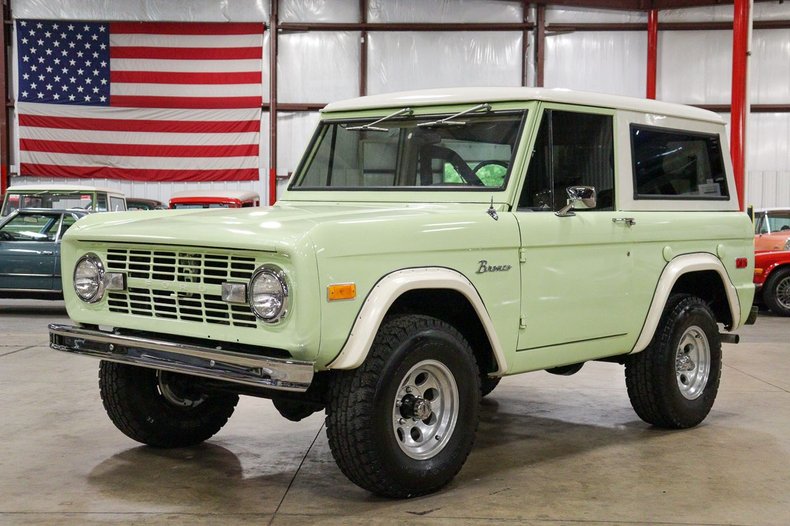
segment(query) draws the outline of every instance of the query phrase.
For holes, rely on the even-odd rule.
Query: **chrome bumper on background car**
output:
[[[248,385],[288,391],[305,392],[310,385],[314,372],[313,363],[286,359],[257,356],[231,351],[154,339],[133,337],[102,331],[52,323],[49,327],[50,337],[50,347],[56,350],[95,357],[100,359]]]

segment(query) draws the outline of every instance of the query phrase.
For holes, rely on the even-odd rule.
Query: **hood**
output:
[[[66,234],[66,239],[82,241],[154,244],[246,249],[260,251],[285,252],[302,244],[316,226],[336,222],[378,222],[409,218],[448,211],[447,207],[440,205],[410,204],[371,204],[279,203],[273,207],[226,209],[172,210],[120,212],[92,214],[78,221]]]

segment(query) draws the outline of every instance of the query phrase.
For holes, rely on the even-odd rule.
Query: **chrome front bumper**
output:
[[[313,363],[259,356],[161,340],[135,337],[67,325],[51,324],[49,328],[51,349],[89,356],[104,360],[186,374],[247,385],[287,391],[305,392],[311,384],[314,372]]]

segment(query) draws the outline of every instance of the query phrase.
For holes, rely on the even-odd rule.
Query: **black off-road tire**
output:
[[[238,395],[219,393],[204,394],[190,387],[193,382],[192,377],[168,372],[161,383],[158,370],[105,361],[101,361],[99,371],[99,382],[101,398],[107,414],[118,429],[134,440],[154,447],[173,448],[196,445],[216,434],[225,424],[233,413],[238,400]],[[194,400],[194,406],[178,405],[166,397],[162,390],[163,384],[183,394],[185,400]]]
[[[703,421],[713,406],[718,390],[721,373],[721,343],[714,313],[702,299],[691,295],[679,294],[670,296],[652,341],[646,349],[627,358],[625,368],[627,390],[633,408],[642,420],[657,427],[676,429],[693,427]],[[687,358],[691,356],[703,356],[708,354],[707,363],[703,368],[703,359]],[[688,369],[696,364],[697,369]],[[701,351],[707,347],[707,353]],[[703,372],[707,368],[707,377]]]
[[[452,480],[462,467],[473,445],[479,419],[480,393],[479,372],[472,349],[462,335],[447,323],[425,315],[400,315],[388,318],[383,322],[365,362],[355,370],[337,372],[330,385],[326,414],[327,435],[332,453],[342,472],[355,484],[378,495],[395,498],[408,498],[435,492]],[[429,452],[427,458],[414,458],[415,450],[408,450],[410,432],[404,436],[398,420],[404,410],[410,392],[418,393],[419,399],[429,400],[433,396],[432,415],[425,420],[404,419],[406,426],[430,422],[433,416],[439,415],[438,422],[444,421],[442,415],[450,415],[453,411],[444,411],[438,401],[451,401],[454,392],[457,398],[454,428],[447,427],[444,436],[418,436]],[[438,378],[451,378],[458,390],[439,388],[439,396],[429,394],[428,385],[441,385],[427,381],[425,390],[418,387],[424,370],[433,370],[436,376],[427,376],[431,382]],[[434,446],[433,438],[444,447]]]
[[[786,317],[790,316],[790,267],[776,269],[763,286],[763,299],[766,305],[774,314]]]
[[[490,377],[486,374],[481,374],[480,380],[481,390],[481,396],[484,397],[488,395],[497,387],[501,380],[501,377]]]

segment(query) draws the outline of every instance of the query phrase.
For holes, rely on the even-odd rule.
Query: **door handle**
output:
[[[628,226],[630,227],[635,225],[636,223],[635,219],[630,217],[626,217],[624,218],[614,218],[611,220],[615,223],[623,223]]]
[[[44,255],[52,255],[55,253],[52,251],[42,251],[41,254]]]

